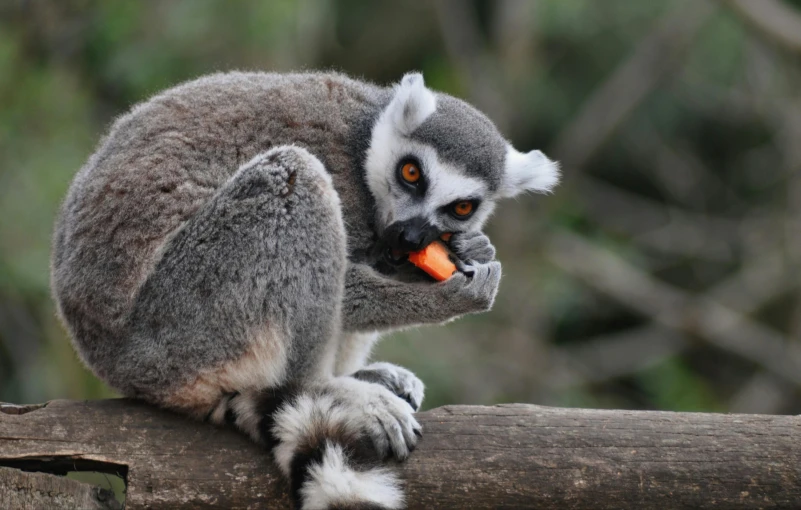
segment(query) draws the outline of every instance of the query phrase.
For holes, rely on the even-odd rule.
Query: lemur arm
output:
[[[419,324],[432,324],[445,322],[464,314],[485,311],[490,308],[496,294],[501,274],[500,263],[494,261],[484,264],[475,264],[472,277],[459,272],[446,281],[438,283],[421,282],[409,283],[386,278],[365,264],[349,263],[345,280],[345,293],[342,312],[343,320],[342,328],[346,332],[362,332],[394,329]]]

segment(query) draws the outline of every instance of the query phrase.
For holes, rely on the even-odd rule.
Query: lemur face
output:
[[[379,233],[389,247],[405,253],[421,249],[443,233],[478,230],[494,208],[494,198],[487,183],[481,179],[467,175],[458,164],[442,160],[432,146],[410,139],[396,139],[391,155],[386,162],[386,170],[381,176],[374,192],[378,202],[377,222]]]
[[[491,214],[499,198],[510,197],[524,191],[548,192],[558,182],[558,166],[537,150],[526,154],[516,151],[503,137],[487,117],[463,101],[441,94],[436,95],[426,88],[421,74],[407,74],[395,89],[394,96],[375,124],[366,160],[367,183],[377,203],[376,229],[385,244],[397,252],[406,253],[420,249],[444,233],[464,232],[479,230]]]

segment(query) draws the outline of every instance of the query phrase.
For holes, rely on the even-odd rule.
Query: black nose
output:
[[[423,218],[416,218],[394,223],[386,229],[385,240],[390,247],[396,250],[406,253],[419,250],[426,246],[438,236],[438,229],[430,224]]]

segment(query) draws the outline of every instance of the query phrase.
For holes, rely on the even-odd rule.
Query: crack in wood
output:
[[[14,415],[21,415],[41,409],[47,406],[48,403],[33,404],[25,405],[20,405],[5,403],[0,403],[0,412],[5,414]]]

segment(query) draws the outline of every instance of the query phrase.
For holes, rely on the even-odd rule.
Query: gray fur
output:
[[[460,100],[443,94],[437,94],[437,111],[411,134],[411,138],[434,147],[443,160],[456,164],[463,168],[466,174],[482,179],[489,185],[490,191],[495,192],[503,181],[505,153],[507,143],[490,120],[484,114]]]
[[[140,350],[129,332],[133,311],[150,305],[136,301],[141,287],[152,275],[171,238],[203,211],[239,168],[260,153],[278,145],[293,144],[307,148],[324,162],[338,191],[346,223],[351,227],[348,245],[352,252],[366,252],[372,240],[369,194],[361,183],[357,163],[364,149],[352,140],[378,112],[387,94],[380,89],[334,74],[287,75],[231,73],[203,78],[158,95],[118,120],[98,150],[74,180],[56,227],[53,262],[53,285],[56,298],[79,353],[96,374],[124,393],[130,393],[121,372],[159,372],[160,368],[146,369],[143,360],[120,357],[121,351]],[[175,276],[165,275],[172,282],[169,299],[213,328],[229,329],[238,317],[221,307],[209,308]],[[203,356],[204,365],[185,364],[187,375],[204,366],[214,366],[228,350],[227,341],[239,345],[243,340],[216,330],[193,339],[194,349]],[[272,258],[266,252],[261,264],[278,281],[291,276],[297,260]],[[206,260],[207,267],[230,268],[234,271],[251,272],[251,263],[229,259],[230,248],[222,246],[216,260]],[[289,235],[286,241],[310,248],[325,240],[302,227],[280,233],[276,240]],[[315,220],[319,209],[293,210],[296,225]],[[153,391],[164,391],[178,374],[154,382]],[[250,289],[242,288],[230,293],[245,296]],[[189,239],[182,244],[191,251],[196,243]],[[264,231],[257,235],[267,240],[275,233]],[[182,364],[184,352],[177,352],[175,364]],[[227,225],[220,224],[221,233],[227,232]],[[148,357],[155,360],[163,352]],[[294,300],[303,296],[286,296]]]
[[[446,321],[491,308],[502,274],[489,240],[478,232],[497,198],[518,193],[512,182],[526,183],[528,167],[547,170],[549,161],[540,154],[533,165],[523,153],[513,153],[486,117],[462,101],[426,90],[420,75],[407,75],[397,88],[385,88],[329,73],[290,74],[230,73],[205,77],[159,94],[119,119],[72,183],[55,228],[52,263],[53,290],[60,313],[84,362],[100,377],[122,393],[221,423],[233,414],[233,423],[265,445],[277,441],[287,463],[295,451],[271,431],[293,431],[298,424],[271,421],[277,409],[285,409],[285,420],[331,407],[331,394],[382,454],[391,451],[401,459],[414,447],[420,429],[400,395],[416,408],[422,400],[422,383],[407,370],[392,366],[375,366],[358,376],[372,385],[337,372],[363,366],[374,338],[371,332]],[[402,108],[385,127],[384,141],[416,148],[451,166],[425,169],[441,181],[429,200],[436,205],[468,182],[484,208],[471,222],[439,218],[437,228],[454,233],[453,250],[468,266],[445,282],[433,283],[418,270],[388,266],[383,257],[388,216],[406,214],[400,209],[387,211],[386,191],[375,187],[395,179],[395,161],[368,171],[368,157],[380,162],[380,148],[372,145],[383,113],[391,111],[392,100]],[[509,155],[515,155],[514,180],[507,179]],[[324,437],[304,428],[303,437]]]
[[[149,396],[150,392],[168,390],[196,375],[198,367],[215,366],[245,353],[253,335],[266,328],[279,331],[291,348],[287,372],[290,378],[307,378],[321,372],[322,352],[339,331],[339,316],[344,277],[346,235],[341,221],[339,200],[321,166],[303,148],[276,148],[245,165],[170,239],[157,265],[138,291],[126,329],[129,340],[119,353],[117,367],[109,380],[125,394]]]

